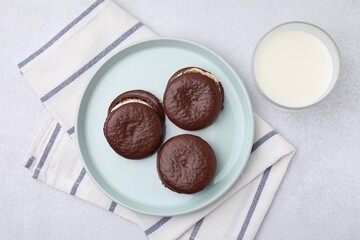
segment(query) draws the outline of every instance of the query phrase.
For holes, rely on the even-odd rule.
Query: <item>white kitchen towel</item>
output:
[[[79,159],[74,138],[74,131],[75,115],[81,93],[93,74],[108,59],[129,43],[143,39],[156,36],[153,32],[128,13],[112,2],[107,1],[96,1],[47,43],[42,47],[19,64],[20,70],[49,112],[49,116],[30,148],[24,162],[25,167],[31,170],[33,178],[43,181],[49,185],[104,208],[138,224],[149,238],[162,240],[183,239],[253,239],[255,236],[280,184],[295,150],[290,144],[259,117],[255,115],[255,136],[251,154],[246,167],[241,176],[231,189],[222,197],[207,207],[195,212],[173,217],[169,216],[159,217],[141,214],[127,209],[115,203],[100,191],[88,176]]]

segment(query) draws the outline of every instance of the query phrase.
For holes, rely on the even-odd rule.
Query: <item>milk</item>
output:
[[[311,105],[319,100],[327,93],[333,78],[334,66],[331,54],[328,48],[322,40],[312,34],[302,30],[287,30],[285,31],[280,31],[268,34],[261,42],[258,46],[254,55],[253,64],[254,77],[260,90],[271,100],[280,105],[291,108],[297,108]]]

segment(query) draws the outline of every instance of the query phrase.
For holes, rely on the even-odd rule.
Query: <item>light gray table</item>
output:
[[[132,1],[120,0],[117,2],[162,36],[175,36],[196,41],[216,51],[231,63],[245,83],[251,97],[255,111],[268,121],[274,128],[296,146],[297,152],[258,234],[257,239],[276,240],[287,239],[360,239],[360,45],[360,0],[347,1],[325,0],[320,1],[270,0],[231,0],[225,1],[187,0],[177,1],[155,0],[151,1],[145,0]],[[45,109],[17,70],[16,64],[41,46],[90,4],[92,0],[14,1],[1,0],[0,5],[0,145],[0,239],[147,239],[136,225],[99,208],[35,181],[20,163],[35,134],[44,120]],[[251,76],[251,55],[257,41],[269,29],[283,22],[294,20],[308,21],[321,26],[331,34],[339,46],[342,57],[342,72],[336,88],[323,102],[306,110],[293,112],[276,108],[264,100],[254,86]]]

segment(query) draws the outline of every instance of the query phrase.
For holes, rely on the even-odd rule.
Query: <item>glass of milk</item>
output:
[[[272,103],[278,106],[289,109],[301,109],[311,106],[325,98],[333,88],[339,76],[340,64],[340,58],[338,49],[332,38],[322,29],[312,24],[301,22],[290,22],[278,26],[267,33],[259,42],[256,47],[254,52],[252,65],[254,82],[264,97]]]

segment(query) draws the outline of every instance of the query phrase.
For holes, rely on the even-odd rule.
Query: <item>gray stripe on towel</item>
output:
[[[239,234],[237,238],[237,240],[242,240],[250,222],[257,205],[258,202],[267,180],[272,166],[269,166],[264,172],[254,197],[247,214],[241,229]]]
[[[67,131],[68,134],[70,135],[74,133],[75,131],[75,127],[73,127],[68,130]]]
[[[264,172],[261,180],[256,193],[254,197],[251,205],[243,224],[239,234],[237,238],[237,240],[239,240],[243,239],[245,233],[252,217],[253,213],[255,210],[256,206],[266,182],[271,169],[271,166],[264,171]],[[272,137],[277,134],[274,130],[273,130],[266,134],[253,144],[251,152],[255,151],[255,150]]]
[[[156,223],[145,231],[146,236],[150,235],[152,233],[162,226],[163,225],[172,218],[170,217],[164,217],[162,218]]]
[[[96,56],[68,78],[49,92],[39,99],[43,102],[47,101],[49,99],[80,76],[93,66],[122,42],[131,35],[138,29],[144,25],[140,22],[139,22],[133,26],[112,43]]]
[[[36,158],[33,156],[31,156],[28,160],[25,166],[25,167],[29,169],[35,160]]]
[[[203,222],[204,218],[204,217],[198,221],[195,225],[192,232],[191,233],[189,240],[195,240],[196,238],[196,236]]]
[[[82,19],[86,16],[93,10],[101,3],[105,0],[98,0],[91,5],[83,12],[71,22],[57,34],[48,42],[42,47],[32,54],[27,58],[18,64],[18,67],[21,68],[34,59],[52,45],[61,37],[67,32]]]
[[[259,147],[265,142],[272,137],[277,134],[273,129],[272,131],[266,134],[253,144],[251,151],[252,152],[254,151]]]
[[[33,176],[33,178],[37,179],[39,175],[40,171],[42,168],[52,147],[58,135],[61,128],[60,124],[58,123],[57,123],[55,128],[45,149],[35,170]]]
[[[70,193],[71,195],[75,195],[80,183],[81,183],[86,173],[86,172],[85,168],[82,168],[82,169],[72,188]]]
[[[110,206],[109,209],[110,212],[114,212],[115,208],[116,208],[117,204],[116,202],[112,201]]]

